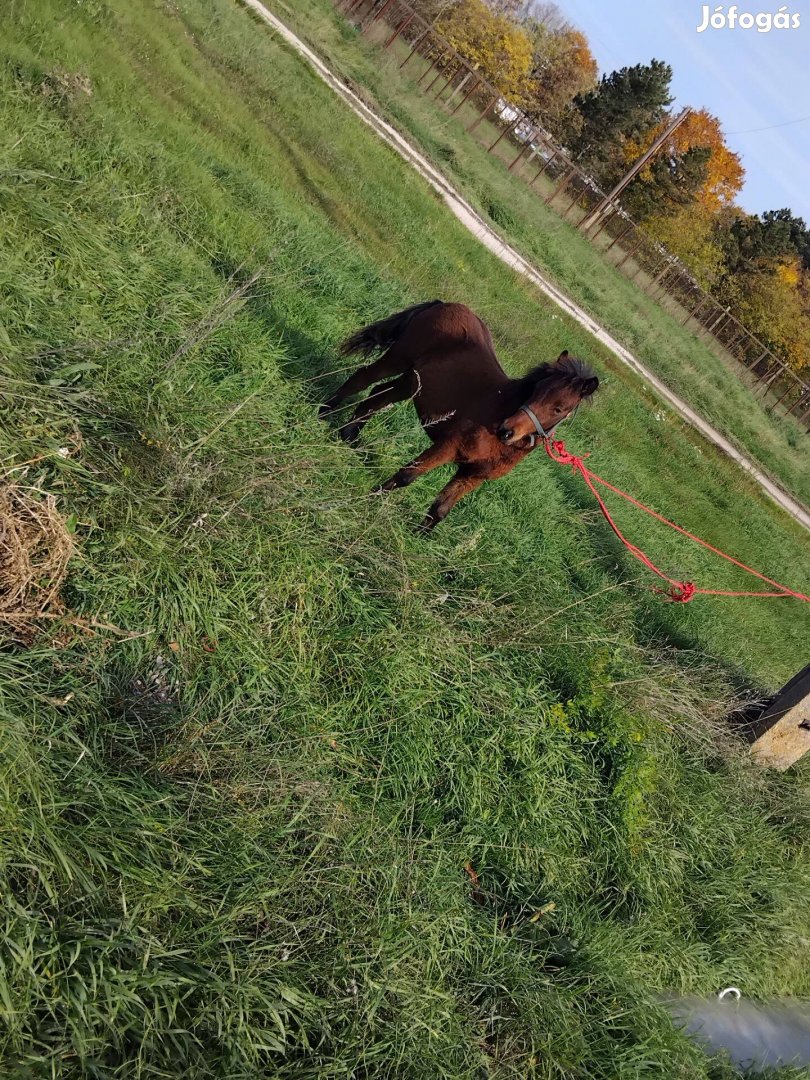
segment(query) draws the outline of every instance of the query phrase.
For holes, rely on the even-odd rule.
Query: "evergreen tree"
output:
[[[640,139],[644,133],[660,121],[672,99],[669,88],[673,69],[664,62],[653,59],[650,63],[626,67],[603,77],[594,89],[574,99],[583,126],[569,141],[570,150],[584,166],[592,171],[602,183],[608,184],[618,178],[623,170],[622,146],[625,139]]]
[[[724,221],[718,220],[718,238],[723,248],[729,273],[749,273],[768,266],[788,256],[798,256],[804,268],[810,268],[810,234],[803,219],[793,215],[789,209],[764,212],[761,217],[744,215],[737,216],[728,228],[724,228]]]
[[[804,268],[810,270],[810,233],[803,218],[795,216],[789,209],[785,208],[775,211],[768,211],[762,214],[763,229],[768,236],[771,242],[783,245],[788,251],[793,250],[799,257]]]

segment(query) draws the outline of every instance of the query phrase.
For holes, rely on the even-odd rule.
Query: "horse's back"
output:
[[[414,318],[407,332],[408,344],[417,358],[421,352],[432,353],[457,347],[477,347],[495,359],[494,348],[489,330],[480,318],[465,305],[456,303],[442,303],[430,308]]]
[[[490,332],[481,319],[464,304],[446,303],[429,309],[414,318],[400,344],[407,351],[417,377],[418,388],[414,395],[414,403],[423,422],[430,425],[429,433],[433,439],[442,434],[445,428],[465,419],[479,424],[486,420],[501,386],[508,380],[496,357]]]

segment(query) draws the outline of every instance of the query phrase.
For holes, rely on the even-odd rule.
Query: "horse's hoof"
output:
[[[349,425],[338,429],[338,434],[341,439],[349,445],[356,446],[359,441],[360,427],[356,425]]]
[[[415,529],[416,534],[425,538],[430,536],[438,523],[438,520],[429,515],[423,519]]]
[[[321,405],[318,411],[318,418],[325,421],[334,412],[334,406],[327,402]]]

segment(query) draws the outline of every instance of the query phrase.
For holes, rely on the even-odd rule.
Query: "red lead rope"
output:
[[[665,593],[673,602],[688,603],[696,594],[724,596],[773,598],[790,597],[810,602],[810,596],[790,589],[747,566],[659,514],[589,470],[584,463],[584,459],[568,452],[563,441],[552,441],[547,439],[544,443],[547,455],[554,461],[563,465],[569,465],[580,474],[597,501],[603,514],[614,533],[631,554],[655,574],[668,583],[669,589],[656,591]],[[671,578],[655,565],[641,549],[627,540],[614,521],[604,501],[596,489],[596,483],[606,488],[686,537],[779,590],[775,592],[740,592],[697,588],[693,583],[679,581]]]

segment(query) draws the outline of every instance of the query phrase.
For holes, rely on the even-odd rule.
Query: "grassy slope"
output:
[[[361,454],[342,448],[317,424],[313,404],[335,380],[334,343],[360,321],[427,294],[461,297],[487,317],[514,370],[569,346],[591,354],[606,377],[605,391],[568,436],[611,477],[710,538],[795,583],[807,539],[673,417],[658,420],[641,387],[473,242],[409,172],[280,45],[224,0],[150,4],[14,2],[3,35],[0,288],[4,393],[14,393],[1,430],[5,462],[46,458],[16,477],[57,495],[65,513],[77,514],[80,550],[66,598],[73,612],[145,632],[136,640],[68,633],[0,653],[4,946],[0,971],[4,1076],[376,1076],[701,1077],[706,1067],[646,1000],[653,989],[712,990],[733,981],[752,994],[808,994],[804,775],[767,776],[717,751],[704,723],[739,686],[776,686],[804,662],[805,612],[791,602],[697,602],[681,610],[619,583],[636,577],[572,477],[538,459],[461,507],[429,546],[409,534],[437,479],[384,503],[364,493],[422,443],[407,409],[379,418]],[[633,536],[684,574],[731,585],[722,568],[634,520]],[[261,268],[248,300],[218,308],[237,282]],[[58,70],[89,75],[93,96],[54,75]],[[482,903],[472,903],[466,862],[481,874]],[[561,968],[559,936],[579,943]],[[549,900],[557,908],[533,924],[528,916]]]
[[[413,76],[422,70],[416,63],[400,72],[401,56],[386,53],[357,34],[328,0],[300,0],[293,8],[271,1],[269,5],[316,48],[368,101],[412,139],[509,241],[536,264],[702,415],[809,506],[810,502],[810,441],[794,419],[771,418],[741,379],[739,364],[723,360],[613,267],[612,263],[551,209],[522,180],[507,173],[503,159],[489,155],[464,129],[471,117],[464,111],[452,118],[414,87]]]

